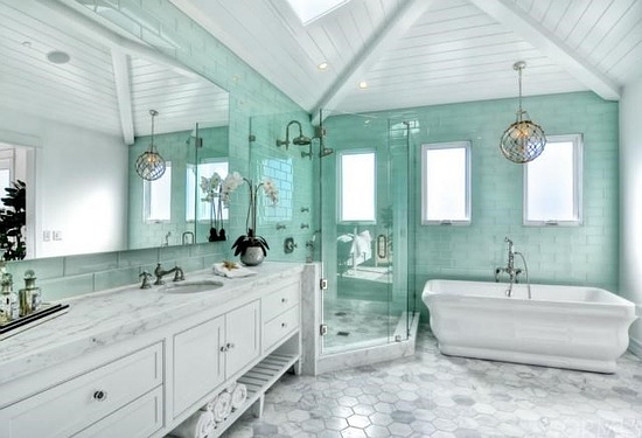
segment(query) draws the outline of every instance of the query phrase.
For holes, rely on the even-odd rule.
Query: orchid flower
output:
[[[275,185],[273,181],[268,178],[264,178],[262,184],[266,195],[273,203],[277,203],[278,201],[278,187]]]

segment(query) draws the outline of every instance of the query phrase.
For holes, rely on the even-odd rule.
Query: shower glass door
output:
[[[315,157],[319,165],[314,168],[319,174],[319,188],[323,275],[329,286],[323,293],[323,319],[325,334],[323,338],[323,354],[330,354],[385,344],[406,339],[408,335],[407,318],[407,191],[408,152],[405,144],[394,146],[390,136],[391,124],[387,119],[365,115],[331,113],[322,121],[326,134],[320,149],[327,152]]]

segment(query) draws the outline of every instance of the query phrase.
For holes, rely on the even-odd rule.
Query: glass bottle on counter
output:
[[[12,290],[13,283],[11,274],[3,272],[0,281],[0,307],[7,321],[18,319],[19,313],[18,297]]]
[[[36,278],[33,270],[27,270],[24,275],[25,287],[19,291],[20,312],[20,316],[25,316],[38,310],[42,303],[40,288],[35,285]]]

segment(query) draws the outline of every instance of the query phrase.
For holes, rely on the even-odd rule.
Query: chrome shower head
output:
[[[301,136],[295,137],[292,141],[292,142],[294,145],[303,146],[310,145],[311,143],[311,139],[303,135],[299,135]]]

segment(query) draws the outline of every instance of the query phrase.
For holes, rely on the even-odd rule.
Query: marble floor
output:
[[[619,360],[617,374],[608,375],[443,356],[438,352],[435,340],[429,332],[419,332],[415,357],[326,374],[315,377],[286,375],[267,393],[264,414],[260,420],[246,414],[223,435],[227,438],[260,437],[284,438],[289,437],[337,438],[368,437],[467,437],[562,437],[567,438],[610,437],[615,438],[642,437],[642,361],[629,353]]]
[[[373,302],[351,299],[336,299],[326,304],[324,321],[328,327],[328,334],[323,337],[324,346],[326,353],[334,353],[351,349],[356,345],[362,345],[366,343],[379,344],[389,342],[393,337],[402,312],[390,313],[388,302]]]

